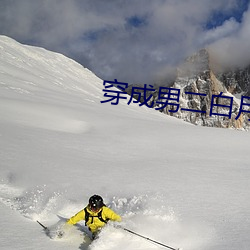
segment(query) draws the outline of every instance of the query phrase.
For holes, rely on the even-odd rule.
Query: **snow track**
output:
[[[42,219],[45,218],[47,219],[49,215],[53,214],[53,213],[58,207],[60,203],[60,194],[58,193],[48,194],[45,192],[46,186],[34,188],[33,190],[27,190],[25,191],[19,188],[14,187],[8,184],[0,184],[0,201],[7,206],[14,210],[18,211],[22,215],[27,218],[35,221],[38,217]]]

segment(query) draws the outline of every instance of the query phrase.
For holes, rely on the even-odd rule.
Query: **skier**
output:
[[[106,223],[110,220],[119,222],[121,221],[121,217],[112,210],[110,208],[106,207],[101,196],[97,195],[94,195],[89,198],[89,203],[86,207],[70,218],[67,222],[67,224],[71,225],[75,224],[81,220],[85,220],[85,224],[89,229],[92,233],[92,238],[94,239],[97,235],[101,228],[105,226]]]

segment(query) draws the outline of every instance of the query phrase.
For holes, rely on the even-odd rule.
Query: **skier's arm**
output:
[[[112,210],[106,207],[105,208],[105,216],[106,218],[111,220],[114,221],[120,222],[122,220],[121,216],[117,214]]]
[[[73,225],[80,221],[80,220],[84,220],[85,216],[85,212],[86,211],[82,210],[80,211],[69,219],[67,222],[67,224]]]

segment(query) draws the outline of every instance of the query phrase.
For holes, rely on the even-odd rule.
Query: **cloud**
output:
[[[29,0],[15,1],[1,0],[0,5],[0,33],[10,36],[21,42],[42,46],[48,49],[60,52],[78,61],[102,78],[108,80],[117,79],[124,82],[135,83],[151,83],[164,78],[169,70],[177,64],[184,58],[199,49],[213,44],[214,51],[220,51],[223,46],[233,47],[238,44],[238,40],[249,39],[248,22],[248,15],[246,11],[242,23],[233,17],[234,12],[240,8],[238,0],[199,0],[182,0],[178,1],[172,0],[132,0],[128,1],[118,0],[74,0],[70,1],[64,0],[51,0],[37,1]],[[213,29],[207,29],[207,24],[211,22],[215,12],[227,18],[223,23],[217,24],[216,19]],[[237,34],[236,38],[231,34]],[[242,47],[247,48],[246,44]]]
[[[250,48],[250,9],[243,14],[242,22],[237,24],[237,27],[232,29],[232,32],[228,32],[225,36],[220,39],[215,40],[214,42],[210,44],[210,50],[213,54],[214,57],[218,64],[224,65],[224,67],[244,67],[250,65],[250,58],[249,54]],[[224,30],[228,29],[226,28],[227,24],[225,24],[219,29]]]
[[[240,25],[233,17],[228,20],[225,20],[223,24],[220,26],[218,26],[209,30],[204,31],[204,33],[200,40],[200,43],[203,44],[210,44],[214,42],[218,41],[224,38],[236,33],[239,30],[240,26]]]

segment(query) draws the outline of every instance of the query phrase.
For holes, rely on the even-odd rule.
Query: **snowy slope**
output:
[[[85,206],[90,195],[96,193],[102,195],[107,205],[123,216],[122,225],[136,232],[173,247],[181,247],[186,250],[210,250],[215,249],[226,250],[235,249],[248,250],[250,245],[249,233],[250,204],[249,197],[250,192],[249,147],[250,134],[246,132],[198,127],[185,123],[152,110],[123,102],[116,106],[99,102],[104,99],[102,80],[75,62],[61,55],[39,48],[22,45],[9,38],[1,36],[0,41],[0,191],[1,230],[0,249],[81,249],[102,250],[106,249],[137,250],[163,249],[161,247],[121,230],[108,226],[103,230],[98,240],[91,244],[84,235],[80,227],[73,227],[62,240],[48,238],[36,222],[37,219],[52,227],[59,219],[57,215],[68,218]]]

